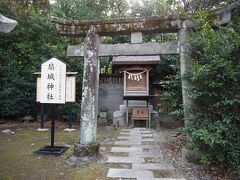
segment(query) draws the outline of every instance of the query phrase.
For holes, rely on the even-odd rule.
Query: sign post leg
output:
[[[69,129],[73,128],[72,127],[72,104],[71,103],[69,104],[68,115],[69,125]]]
[[[41,129],[44,129],[44,105],[45,104],[41,103],[40,111],[41,125]]]
[[[56,108],[55,104],[52,104],[51,106],[52,112],[52,116],[51,131],[51,147],[54,147],[54,142],[55,128],[55,112]]]

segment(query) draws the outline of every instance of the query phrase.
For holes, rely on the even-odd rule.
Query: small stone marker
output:
[[[37,128],[37,131],[40,132],[45,132],[49,130],[48,128]]]
[[[66,128],[62,131],[67,132],[72,132],[76,130],[77,129],[70,128]]]
[[[1,132],[7,134],[14,133],[14,132],[9,129],[6,129]]]

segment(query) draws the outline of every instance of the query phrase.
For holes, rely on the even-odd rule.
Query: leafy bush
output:
[[[61,58],[66,56],[65,50],[67,42],[66,38],[61,38],[55,33],[53,24],[49,20],[48,14],[43,11],[33,11],[31,6],[22,6],[16,3],[15,6],[9,6],[5,0],[0,3],[0,11],[3,10],[10,17],[17,20],[19,24],[11,33],[5,34],[0,34],[0,99],[1,97],[0,106],[0,117],[14,117],[34,112],[35,98],[35,85],[36,81],[33,73],[40,70],[39,65],[45,60],[54,55],[56,55]]]
[[[168,72],[167,76],[160,82],[162,87],[163,87],[163,91],[160,95],[160,100],[159,108],[160,112],[167,113],[172,120],[178,121],[182,121],[184,117],[182,102],[181,80],[180,73],[179,61],[179,57],[165,57],[166,63],[168,64],[168,68],[172,70],[172,72]],[[162,61],[164,61],[164,58],[162,58]],[[161,73],[163,73],[162,70]]]
[[[205,18],[201,18],[201,28],[199,32],[195,33],[190,40],[191,48],[191,54],[193,62],[191,78],[192,88],[189,92],[189,96],[194,100],[195,107],[191,113],[187,129],[195,149],[200,152],[202,162],[207,163],[224,163],[230,166],[240,174],[240,133],[239,129],[240,121],[240,83],[240,55],[240,36],[239,31],[240,25],[239,10],[235,14],[234,22],[226,27],[218,27],[217,29],[213,29],[209,24]]]

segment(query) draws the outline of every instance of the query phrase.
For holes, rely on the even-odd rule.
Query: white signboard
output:
[[[66,79],[66,102],[76,102],[76,76],[67,76]],[[40,96],[41,88],[41,77],[37,77],[36,95],[36,102],[40,102],[40,98],[41,94]]]
[[[66,102],[75,102],[76,100],[76,91],[75,93],[76,85],[76,77],[74,76],[67,76],[66,81]]]
[[[40,103],[47,103],[60,104],[64,104],[66,99],[65,97],[66,79],[66,64],[59,60],[55,58],[51,58],[51,59],[45,62],[41,65],[41,81],[40,90],[41,88],[40,97]]]

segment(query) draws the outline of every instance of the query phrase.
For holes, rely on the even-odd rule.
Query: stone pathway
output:
[[[160,163],[151,162],[151,158],[157,158],[163,159],[161,150],[157,148],[154,144],[154,138],[149,129],[143,128],[135,128],[131,129],[121,129],[120,135],[115,143],[116,147],[112,147],[111,152],[113,155],[108,157],[108,163],[121,164],[131,164],[131,169],[110,168],[107,175],[108,178],[118,178],[144,180],[186,180],[180,177],[180,179],[177,175],[173,178],[169,177],[158,177],[158,178],[154,176],[154,172],[164,171],[165,172],[175,172],[174,167],[170,164],[164,162]],[[119,155],[117,154],[121,153],[127,154],[127,156]]]

